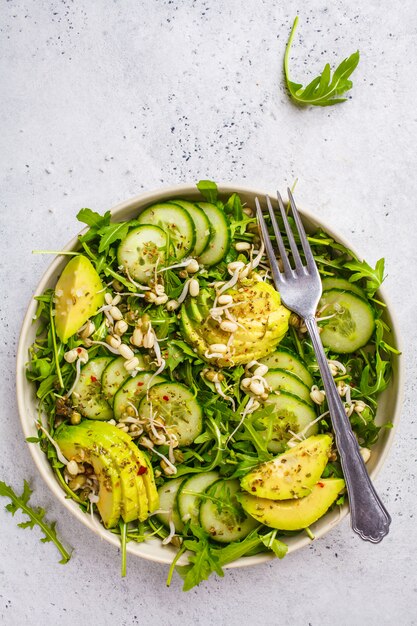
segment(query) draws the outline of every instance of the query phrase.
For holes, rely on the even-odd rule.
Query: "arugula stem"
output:
[[[64,384],[60,367],[58,353],[57,341],[56,336],[55,321],[53,315],[53,301],[51,297],[50,308],[50,321],[52,338],[54,357],[57,374],[59,382],[61,388],[64,388]]]
[[[124,577],[126,576],[126,559],[127,537],[127,523],[121,520],[119,523],[120,532],[121,552],[121,576]]]
[[[175,569],[175,567],[178,561],[182,555],[186,550],[186,548],[183,544],[180,549],[177,552],[170,566],[166,582],[166,586],[169,587],[172,581],[172,579]]]
[[[290,51],[295,33],[298,23],[298,14],[295,18],[286,47],[284,57],[284,71],[287,82],[289,79],[289,70],[288,66],[289,62],[289,57]]]

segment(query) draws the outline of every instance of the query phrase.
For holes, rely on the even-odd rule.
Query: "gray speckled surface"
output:
[[[405,626],[417,623],[416,530],[416,286],[401,276],[415,256],[416,141],[417,121],[415,97],[417,10],[413,0],[397,4],[384,0],[355,3],[346,0],[287,3],[267,1],[147,1],[104,2],[27,0],[1,3],[2,138],[1,165],[1,351],[3,383],[1,388],[0,477],[18,487],[27,476],[35,487],[34,502],[47,507],[50,519],[57,519],[60,534],[76,551],[68,566],[58,565],[54,546],[40,544],[38,531],[20,530],[0,505],[0,622],[16,626],[27,624],[239,624],[243,622],[313,626],[399,623]],[[323,539],[289,558],[247,570],[228,571],[223,580],[215,578],[182,596],[178,579],[165,589],[166,567],[130,557],[127,579],[120,579],[118,550],[100,541],[56,504],[37,473],[22,437],[14,395],[14,359],[20,325],[31,292],[51,259],[30,254],[33,248],[58,249],[79,229],[75,214],[82,205],[101,211],[143,190],[204,177],[268,188],[286,185],[298,177],[297,199],[303,205],[334,226],[373,262],[384,254],[387,261],[387,290],[395,304],[404,341],[408,378],[403,415],[395,443],[377,485],[394,518],[390,536],[378,547],[363,543],[351,533],[347,519]],[[281,59],[292,18],[298,9],[302,17],[292,65],[294,79],[321,70],[324,60],[335,61],[359,48],[363,57],[354,78],[352,100],[336,108],[299,110],[289,103],[281,79]]]

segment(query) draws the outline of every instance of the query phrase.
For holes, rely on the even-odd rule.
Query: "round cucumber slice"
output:
[[[134,279],[146,284],[154,275],[155,267],[164,263],[166,251],[167,241],[166,235],[162,229],[156,226],[148,225],[142,225],[130,231],[124,240],[120,243],[117,254],[118,263],[128,270],[130,276]]]
[[[175,259],[179,260],[188,255],[195,245],[196,235],[194,223],[189,213],[182,207],[168,203],[160,203],[147,208],[137,218],[140,224],[152,225],[160,227],[165,233],[174,250]]]
[[[178,438],[179,446],[185,446],[191,444],[194,440],[202,431],[202,420],[203,418],[202,409],[191,390],[181,383],[169,382],[163,382],[152,386],[147,395],[143,397],[139,407],[139,412],[141,419],[148,420],[153,416],[162,418],[165,424]]]
[[[199,524],[199,511],[201,500],[201,494],[212,484],[220,478],[218,472],[213,471],[211,472],[205,472],[194,475],[184,481],[179,488],[177,498],[178,509],[181,519],[185,522],[189,520],[193,524]]]
[[[238,480],[225,480],[221,479],[206,490],[200,509],[199,520],[202,527],[210,536],[214,540],[220,543],[227,543],[240,540],[247,536],[249,532],[258,526],[258,521],[247,515],[237,500],[236,495],[240,490],[240,485]]]
[[[157,519],[166,527],[169,528],[169,523],[171,520],[174,524],[176,532],[180,532],[184,529],[184,524],[181,519],[178,509],[177,502],[177,494],[180,487],[187,477],[179,477],[181,478],[171,479],[159,488],[158,492],[159,498],[159,508],[161,512],[156,514]]]
[[[326,316],[334,315],[334,317],[326,321],[320,336],[324,346],[337,353],[351,353],[364,346],[368,343],[373,333],[375,325],[373,310],[366,300],[351,292],[335,289],[331,289],[324,292],[320,301],[319,308],[326,306],[325,311]]]
[[[209,220],[205,213],[197,204],[182,200],[173,200],[172,204],[180,206],[187,211],[193,220],[196,232],[196,238],[194,248],[190,253],[191,256],[199,256],[204,251],[208,244],[211,233],[211,229]]]
[[[116,420],[120,420],[126,412],[127,407],[132,405],[138,408],[140,401],[145,394],[150,380],[154,376],[152,384],[160,383],[165,380],[162,376],[155,376],[153,371],[139,372],[136,376],[130,378],[119,388],[114,397],[113,406],[114,416]]]
[[[291,393],[309,404],[313,404],[310,395],[310,388],[301,381],[298,377],[283,369],[270,369],[264,377],[270,387],[271,387],[272,391],[280,391],[280,390]]]
[[[278,453],[282,452],[286,449],[287,443],[292,437],[307,428],[307,430],[303,433],[305,437],[316,434],[318,430],[317,424],[312,424],[317,416],[311,405],[306,403],[298,397],[287,392],[282,391],[271,394],[265,404],[265,406],[258,410],[261,414],[267,406],[272,406],[271,414],[256,419],[257,411],[253,415],[254,423],[267,445],[268,450],[274,453]]]
[[[211,225],[211,235],[207,246],[199,258],[201,264],[209,266],[213,265],[221,261],[225,256],[229,250],[231,237],[228,219],[223,210],[213,204],[199,201],[198,205],[205,213]]]
[[[108,402],[112,405],[114,396],[123,383],[130,377],[130,373],[125,369],[124,365],[126,361],[123,357],[117,357],[110,362],[106,367],[103,372],[101,380],[103,394]],[[134,355],[138,358],[140,368],[145,369],[145,363],[143,357],[139,352]]]
[[[104,370],[113,359],[110,357],[98,357],[90,360],[81,370],[81,374],[72,394],[72,400],[74,405],[82,415],[89,419],[102,420],[110,420],[113,416],[113,411],[102,392],[101,378]]]
[[[364,291],[360,287],[354,283],[352,283],[345,279],[336,277],[327,277],[322,280],[322,286],[323,292],[327,290],[334,289],[346,290],[356,294],[365,299],[366,299],[366,295]],[[327,314],[323,312],[323,316]]]
[[[306,366],[300,358],[295,354],[282,348],[281,348],[260,360],[260,363],[267,365],[271,369],[280,368],[278,369],[283,369],[298,377],[310,389],[314,382],[312,377]]]

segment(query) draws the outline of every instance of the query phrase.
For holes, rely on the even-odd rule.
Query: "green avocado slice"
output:
[[[252,495],[273,500],[283,500],[308,496],[312,488],[320,478],[327,464],[332,444],[332,439],[329,435],[323,434],[309,437],[295,446],[289,449],[274,459],[261,464],[241,479],[241,487]]]
[[[124,521],[128,522],[138,519],[142,521],[148,518],[148,502],[144,483],[142,477],[138,471],[137,460],[129,445],[118,436],[119,430],[113,425],[101,422],[83,421],[78,428],[83,428],[96,443],[106,448],[110,457],[119,471],[122,488],[122,503],[121,514]]]
[[[106,528],[111,528],[117,525],[122,511],[122,487],[119,472],[105,445],[99,444],[83,427],[62,425],[55,433],[55,439],[63,454],[68,460],[75,459],[83,460],[92,465],[99,484],[99,489],[97,507]]]
[[[289,310],[282,305],[279,293],[270,285],[262,281],[248,280],[238,289],[229,289],[225,293],[233,298],[231,310],[239,325],[230,344],[229,355],[221,358],[209,358],[210,346],[214,344],[223,344],[228,345],[230,341],[230,334],[220,328],[219,322],[210,315],[210,309],[215,305],[207,290],[202,290],[197,299],[190,298],[181,306],[180,319],[181,330],[184,338],[194,349],[200,357],[221,367],[227,367],[247,363],[252,360],[257,360],[269,354],[282,339],[288,330]]]
[[[306,528],[323,516],[336,499],[345,486],[344,480],[339,478],[323,479],[313,486],[310,494],[305,497],[291,500],[279,500],[275,501],[250,495],[246,493],[241,493],[238,498],[244,510],[250,515],[267,526],[281,530],[293,531]]]

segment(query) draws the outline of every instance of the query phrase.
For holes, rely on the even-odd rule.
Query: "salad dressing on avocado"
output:
[[[297,316],[288,312],[272,282],[254,212],[243,206],[238,195],[220,199],[214,182],[200,181],[195,201],[176,198],[149,207],[122,225],[84,208],[78,216],[91,227],[80,239],[80,253],[67,264],[56,284],[39,298],[39,335],[31,350],[27,375],[36,385],[40,411],[50,429],[39,429],[39,439],[64,490],[89,514],[97,514],[104,526],[128,541],[142,542],[158,536],[173,555],[186,546],[195,556],[181,572],[188,588],[236,558],[262,550],[285,556],[285,533],[307,529],[333,506],[344,501],[344,483],[313,348]],[[319,230],[311,241],[325,290],[317,314],[327,355],[358,441],[368,454],[381,429],[374,422],[378,393],[389,383],[390,354],[378,299],[373,297],[378,286],[377,273]],[[204,573],[195,565],[204,557]]]

